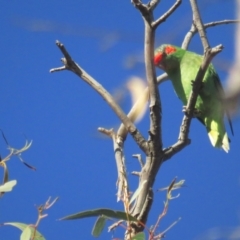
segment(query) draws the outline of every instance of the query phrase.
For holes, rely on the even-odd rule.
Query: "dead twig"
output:
[[[189,31],[186,35],[184,39],[181,47],[184,49],[187,49],[190,42],[192,38],[198,31],[194,23],[193,23]],[[222,20],[220,21],[216,21],[208,23],[207,23],[203,25],[205,29],[209,28],[210,27],[219,26],[225,24],[233,24],[240,23],[240,20]]]
[[[56,68],[51,69],[50,71],[51,73],[57,71],[65,70],[65,69],[69,70],[73,72],[81,78],[97,91],[110,106],[123,123],[125,127],[132,136],[140,148],[146,153],[148,152],[147,142],[136,127],[132,122],[126,115],[115,101],[113,97],[109,94],[107,90],[85,71],[78,65],[74,62],[69,54],[63,44],[56,40],[56,44],[59,48],[65,57],[61,59],[64,65],[64,67]]]
[[[165,13],[162,16],[152,23],[152,27],[155,28],[157,28],[162,22],[166,21],[166,20],[180,5],[182,1],[180,0],[176,0],[176,1],[172,7]]]
[[[210,47],[210,45],[207,38],[204,26],[203,25],[202,21],[198,8],[196,0],[190,0],[190,3],[192,8],[193,16],[193,20],[194,24],[198,30],[200,38],[202,42],[204,50],[204,54]]]

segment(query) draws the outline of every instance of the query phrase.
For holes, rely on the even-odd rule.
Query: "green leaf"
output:
[[[144,232],[140,232],[136,234],[132,239],[133,240],[145,240],[145,233]]]
[[[30,228],[31,232],[31,236],[32,238],[35,230],[33,227],[32,227],[26,224],[17,222],[10,222],[2,224],[4,225],[8,225],[13,226],[21,230],[22,231],[23,231],[28,227]],[[37,231],[36,230],[34,240],[45,240],[45,239],[41,233]]]
[[[111,209],[107,209],[101,208],[103,209],[99,209],[89,210],[85,211],[74,214],[62,218],[59,220],[71,220],[84,218],[105,215],[106,217],[120,219],[128,221],[138,221],[137,218],[136,218],[125,212],[119,211],[115,211]]]
[[[148,180],[143,181],[142,183],[134,193],[129,203],[130,204],[137,198],[143,187],[147,181]]]
[[[12,191],[12,188],[16,185],[17,181],[16,180],[13,180],[9,181],[2,185],[0,185],[0,193],[3,192],[7,192]]]
[[[21,237],[20,235],[20,240],[30,240],[31,236],[31,229],[28,225],[22,232]]]
[[[92,231],[92,235],[95,237],[99,237],[103,230],[105,226],[106,220],[107,219],[103,216],[100,216],[95,223]]]

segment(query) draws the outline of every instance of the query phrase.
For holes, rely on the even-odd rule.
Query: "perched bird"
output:
[[[224,123],[224,114],[225,110],[221,100],[223,90],[218,76],[212,64],[210,64],[205,74],[200,92],[195,106],[197,114],[196,116],[200,122],[204,124],[207,130],[211,142],[214,147],[223,148],[227,153],[229,150],[229,140]],[[154,55],[154,64],[163,70],[167,73],[173,85],[175,91],[177,95],[186,107],[192,89],[192,82],[195,78],[202,62],[203,57],[193,52],[188,51],[172,45],[164,44],[157,48]],[[228,117],[232,133],[233,133],[232,125],[229,116]]]

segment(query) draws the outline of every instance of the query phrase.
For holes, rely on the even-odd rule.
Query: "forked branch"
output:
[[[110,106],[119,118],[124,125],[125,127],[132,136],[140,148],[147,154],[148,152],[148,148],[146,140],[144,138],[136,127],[126,115],[115,101],[113,97],[107,92],[107,90],[85,71],[78,65],[74,62],[62,43],[56,40],[56,44],[59,48],[63,54],[65,58],[61,58],[64,65],[64,67],[56,68],[50,70],[50,72],[60,71],[65,69],[69,70],[73,72],[81,78],[97,91]]]
[[[166,20],[180,5],[182,1],[183,0],[176,0],[175,4],[164,14],[162,16],[152,23],[152,27],[155,28],[157,28],[162,22],[166,21]]]

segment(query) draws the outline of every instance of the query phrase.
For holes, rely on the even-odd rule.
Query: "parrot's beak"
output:
[[[161,52],[159,52],[155,54],[154,59],[154,65],[160,67],[161,67],[161,62],[163,58],[163,53]]]

